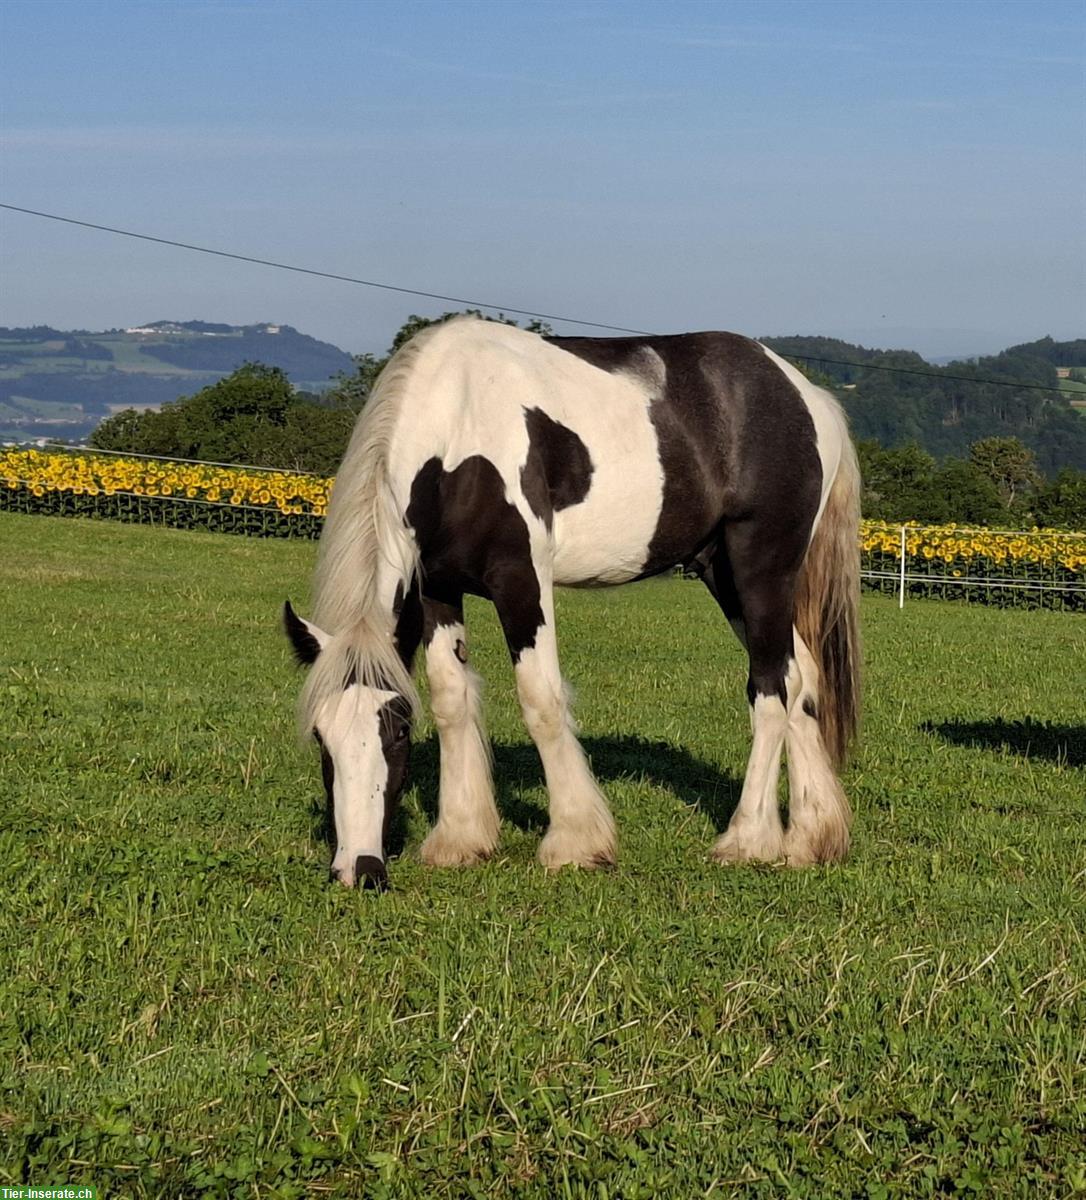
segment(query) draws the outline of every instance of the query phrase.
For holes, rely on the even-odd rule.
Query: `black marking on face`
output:
[[[803,703],[803,711],[811,719],[817,720],[817,707],[813,699],[809,696],[804,698]]]
[[[390,825],[401,797],[408,776],[411,724],[409,707],[403,697],[396,697],[382,705],[377,714],[382,754],[385,760],[387,773],[384,795],[383,841],[387,841]]]
[[[336,844],[336,834],[334,804],[334,761],[318,732],[314,729],[313,736],[320,749],[322,781],[324,786],[326,803],[323,830],[326,841],[333,852]]]
[[[427,604],[442,603],[450,610],[458,610],[461,596],[468,592],[495,602],[513,659],[535,644],[537,631],[543,623],[540,589],[532,561],[528,529],[523,517],[506,497],[504,482],[495,465],[482,455],[468,457],[452,471],[446,471],[438,457],[430,458],[419,470],[413,482],[406,517],[415,534],[423,564]],[[434,625],[428,615],[428,639],[437,624],[453,623],[438,619]]]
[[[354,872],[356,884],[365,890],[388,891],[389,883],[386,865],[381,859],[374,856],[364,855],[359,855],[356,859]]]
[[[298,665],[310,667],[319,655],[321,648],[317,638],[312,634],[307,626],[295,613],[289,601],[285,601],[283,612],[284,628]]]
[[[663,503],[642,573],[655,574],[677,564],[691,562],[717,536],[721,523],[749,520],[758,522],[757,555],[773,546],[774,569],[796,568],[802,560],[820,499],[822,475],[814,423],[798,390],[755,341],[735,334],[711,332],[668,336],[612,339],[549,337],[544,340],[608,372],[625,371],[642,378],[653,396],[649,415],[657,435],[663,479]],[[649,350],[663,370],[646,371]],[[744,576],[743,564],[737,564],[737,574]]]
[[[545,524],[548,530],[552,527],[553,513],[582,502],[588,494],[594,469],[587,447],[576,433],[550,417],[539,408],[525,409],[525,419],[529,440],[528,456],[520,474],[522,490],[532,510]]]

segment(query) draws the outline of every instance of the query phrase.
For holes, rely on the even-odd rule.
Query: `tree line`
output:
[[[937,458],[968,458],[972,443],[991,436],[1016,436],[1033,452],[1040,469],[1051,476],[1065,466],[1086,469],[1086,420],[1071,407],[1069,394],[1061,394],[1057,367],[1086,364],[1086,340],[1056,342],[1048,337],[1008,348],[999,354],[934,366],[912,351],[873,350],[832,339],[816,337],[763,338],[778,354],[799,356],[813,378],[836,391],[849,416],[855,438],[877,440],[882,446],[903,446],[913,441]]]
[[[296,390],[283,369],[249,362],[215,384],[154,410],[127,409],[103,420],[89,438],[94,448],[158,456],[266,466],[334,475],[356,419],[387,359],[417,332],[436,321],[413,315],[398,332],[386,355],[357,355],[354,372],[340,374],[334,387],[319,396]],[[1086,529],[1086,472],[1069,465],[1045,473],[1035,449],[1016,435],[979,437],[966,444],[962,453],[937,458],[915,438],[888,449],[878,437],[860,436],[857,445],[864,486],[864,516],[891,521],[951,522],[1004,527],[1041,526]],[[840,378],[807,372],[830,386],[843,387]],[[817,339],[819,353],[838,358],[838,347],[827,353],[824,339]],[[529,327],[537,332],[551,332],[546,325],[534,321]],[[841,342],[841,356],[857,349]],[[1072,412],[1072,417],[1086,428],[1086,421]]]

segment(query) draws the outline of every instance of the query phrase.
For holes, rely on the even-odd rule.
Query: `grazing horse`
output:
[[[847,853],[851,813],[836,774],[858,717],[858,471],[844,416],[834,398],[764,346],[739,335],[717,332],[621,338],[549,337],[478,319],[459,318],[418,333],[387,364],[356,426],[335,483],[315,573],[313,623],[285,608],[286,629],[298,660],[310,668],[299,707],[303,732],[316,735],[337,841],[331,874],[347,886],[387,887],[384,835],[405,781],[412,719],[418,702],[410,671],[422,643],[440,752],[439,818],[420,849],[423,861],[435,867],[474,863],[495,851],[500,833],[477,678],[469,667],[462,598],[471,593],[493,601],[512,657],[522,714],[543,762],[551,822],[538,851],[544,867],[608,865],[616,860],[616,826],[574,731],[558,661],[553,586],[603,587],[682,568],[700,575],[748,652],[753,745],[738,807],[711,852],[723,864],[757,859],[799,865],[837,860]],[[777,796],[781,751],[788,745],[789,825],[783,827]]]

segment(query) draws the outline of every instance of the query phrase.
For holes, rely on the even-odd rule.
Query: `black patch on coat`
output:
[[[424,623],[424,645],[429,647],[438,629],[443,628],[463,628],[464,620],[462,605],[462,598],[453,603],[437,601],[427,598],[423,600]],[[459,662],[466,664],[468,660],[467,644],[460,638],[456,638],[454,652]]]
[[[551,529],[555,512],[583,502],[589,491],[594,467],[588,450],[581,438],[567,427],[555,421],[539,408],[525,409],[525,419],[529,440],[528,456],[520,474],[522,490],[533,512]]]
[[[401,584],[397,584],[396,599],[394,603],[394,613],[397,619],[394,637],[398,653],[407,671],[411,672],[415,654],[423,635],[423,603],[417,585],[412,581],[405,593]]]
[[[692,562],[714,538],[722,521],[757,521],[763,547],[778,546],[777,560],[801,562],[821,495],[821,467],[813,421],[796,387],[754,341],[736,334],[708,332],[667,336],[616,338],[549,337],[544,340],[612,374],[621,370],[640,377],[654,394],[649,414],[656,431],[664,480],[662,509],[644,564],[645,575]],[[663,365],[662,378],[657,377],[657,360]]]
[[[321,648],[319,642],[306,625],[295,613],[289,601],[284,602],[283,617],[284,628],[298,665],[311,666],[318,656]]]
[[[423,601],[423,635],[424,645],[428,648],[432,642],[437,630],[444,627],[463,627],[464,620],[461,596],[450,602],[436,600],[426,597]]]
[[[406,515],[419,547],[427,606],[432,600],[458,609],[461,597],[467,592],[494,602],[514,661],[535,643],[537,631],[543,623],[540,589],[532,560],[528,527],[515,506],[508,501],[501,475],[490,460],[478,454],[464,460],[453,471],[446,471],[437,456],[424,463],[413,480]]]
[[[786,667],[793,653],[792,628],[795,588],[821,497],[822,475],[815,426],[799,391],[757,343],[738,334],[709,332],[668,336],[605,339],[550,337],[546,341],[612,374],[620,370],[642,380],[651,398],[650,417],[656,432],[663,479],[662,507],[641,573],[648,576],[678,565],[697,566],[729,619],[743,621],[750,664],[747,698],[776,695],[786,704]]]

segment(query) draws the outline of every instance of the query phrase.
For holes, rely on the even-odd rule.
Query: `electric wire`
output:
[[[130,238],[228,259],[361,286],[507,314],[641,336],[655,336],[650,331],[492,303],[310,268],[146,234],[1,202],[1,209]],[[784,357],[806,362],[930,378],[943,381],[953,381],[1053,393],[1068,397],[1071,393],[1063,389],[1040,384],[978,377],[880,364],[866,363],[781,351]]]

